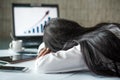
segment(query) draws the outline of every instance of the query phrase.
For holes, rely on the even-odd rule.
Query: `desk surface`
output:
[[[120,78],[110,77],[106,77],[100,76],[93,74],[90,72],[83,72],[85,71],[77,72],[66,73],[54,74],[49,74],[35,73],[34,70],[34,64],[35,60],[30,60],[32,61],[21,62],[23,63],[12,64],[8,64],[6,65],[18,66],[29,67],[30,69],[30,71],[28,72],[22,72],[24,73],[20,72],[22,73],[12,72],[4,72],[0,71],[0,80],[120,80]],[[2,54],[1,51],[0,49],[0,54]]]

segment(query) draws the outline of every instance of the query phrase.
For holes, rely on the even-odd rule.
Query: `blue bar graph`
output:
[[[44,31],[44,27],[47,23],[48,22],[49,22],[51,18],[49,17],[48,16],[47,20],[43,21],[42,23],[38,23],[38,24],[31,28],[26,31],[23,32],[26,34],[34,34],[32,33],[37,34],[35,33],[39,34],[37,33],[43,33]]]
[[[35,33],[35,29],[33,27],[32,32]]]
[[[39,33],[39,26],[37,26],[37,27],[36,30],[37,28],[37,33]]]
[[[44,27],[47,23],[47,21],[44,21]]]
[[[50,19],[52,18],[48,17],[48,21],[50,21]]]
[[[28,32],[29,33],[31,33],[30,29]]]
[[[44,28],[44,27],[41,23],[41,32],[43,32]]]

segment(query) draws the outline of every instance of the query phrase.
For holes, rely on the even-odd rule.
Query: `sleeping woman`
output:
[[[77,23],[73,21],[67,20],[66,19],[54,18],[49,21],[45,27],[43,39],[43,43],[40,46],[38,50],[38,56],[35,63],[35,68],[36,72],[43,73],[57,73],[64,72],[77,71],[86,70],[94,72],[95,74],[107,76],[118,76],[120,77],[120,35],[120,25],[116,23],[102,23],[95,26],[91,28],[85,28],[81,26]]]

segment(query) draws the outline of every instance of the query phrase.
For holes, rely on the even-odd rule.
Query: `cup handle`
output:
[[[9,47],[11,50],[12,46],[12,42],[10,42]]]

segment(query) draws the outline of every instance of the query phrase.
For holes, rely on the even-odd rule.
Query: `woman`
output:
[[[68,20],[56,18],[57,19],[52,19],[45,27],[45,33],[44,31],[43,41],[44,43],[40,46],[39,51],[38,57],[36,61],[36,71],[47,73],[51,73],[66,72],[71,71],[90,70],[97,74],[109,76],[119,76],[120,74],[120,49],[119,51],[120,43],[120,33],[119,24],[113,23],[114,24],[109,23],[105,23],[99,24],[94,27],[90,28],[85,28],[81,26],[75,22]],[[42,45],[44,45],[43,47],[42,49]]]

